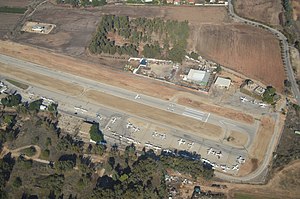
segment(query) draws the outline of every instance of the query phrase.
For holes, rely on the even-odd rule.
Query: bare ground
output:
[[[235,8],[238,14],[242,16],[247,18],[252,19],[263,22],[264,23],[276,26],[279,26],[280,24],[279,16],[282,11],[282,7],[281,0],[234,0],[235,4]]]
[[[12,31],[17,22],[20,18],[23,15],[19,14],[5,13],[0,13],[0,17],[1,21],[0,26],[0,38],[1,38],[11,31]]]
[[[300,20],[300,2],[297,0],[292,0],[293,14],[293,18],[295,21]]]
[[[0,7],[4,6],[13,7],[25,7],[32,1],[30,0],[0,0]]]

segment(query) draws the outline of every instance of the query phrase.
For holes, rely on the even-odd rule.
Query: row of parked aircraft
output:
[[[240,98],[241,102],[243,103],[248,102],[252,102],[253,104],[257,104],[262,108],[266,108],[268,105],[264,103],[260,102],[258,102],[255,100],[251,100],[251,101],[245,97],[243,96],[241,97]]]
[[[140,131],[140,128],[137,127],[132,124],[133,123],[127,122],[126,128],[128,129],[133,128],[133,131],[136,132]]]
[[[142,144],[138,141],[135,141],[135,140],[129,137],[126,137],[117,133],[114,132],[111,134],[117,137],[119,137],[120,140],[124,139],[127,140],[128,145],[129,144],[133,144],[131,143],[138,145]]]
[[[155,150],[155,151],[163,149],[161,147],[153,145],[154,144],[149,143],[145,143],[145,147],[151,148]]]
[[[158,137],[163,140],[166,139],[166,134],[162,134],[158,133],[156,130],[152,133],[152,137]]]

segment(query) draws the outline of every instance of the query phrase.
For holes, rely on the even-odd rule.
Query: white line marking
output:
[[[205,121],[206,122],[207,122],[210,116],[210,113],[208,113],[208,115]]]
[[[200,115],[202,115],[206,114],[206,113],[192,109],[186,108],[185,111],[187,112],[196,113]]]
[[[198,116],[187,113],[183,113],[182,115],[183,115],[194,118],[198,120],[204,121],[203,120],[203,118]]]

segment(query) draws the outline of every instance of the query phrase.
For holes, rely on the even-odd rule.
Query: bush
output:
[[[13,186],[17,188],[21,187],[22,185],[22,181],[20,177],[16,177],[13,183]]]

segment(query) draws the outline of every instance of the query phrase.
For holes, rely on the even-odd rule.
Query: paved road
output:
[[[277,37],[280,41],[282,48],[283,61],[285,65],[286,70],[288,79],[291,83],[292,87],[291,88],[298,105],[300,105],[300,93],[298,84],[296,82],[295,78],[290,59],[289,50],[289,45],[287,41],[287,38],[279,31],[275,29],[261,23],[253,21],[243,18],[239,16],[234,12],[234,8],[232,2],[232,0],[228,0],[228,9],[231,16],[235,19],[240,22],[246,23],[253,26],[257,27],[261,27],[268,30],[272,33],[277,36]]]
[[[206,122],[223,127],[225,126],[231,130],[247,133],[249,141],[245,147],[249,147],[253,140],[258,126],[258,121],[251,125],[240,122],[235,121],[227,118],[193,109],[177,104],[164,100],[145,95],[139,95],[138,93],[127,90],[117,87],[105,84],[85,78],[70,74],[59,71],[52,70],[43,66],[4,55],[0,55],[0,62],[20,69],[24,69],[36,73],[67,82],[74,83],[84,87],[88,90],[94,90],[103,92],[112,95],[138,103],[146,105],[174,113],[180,115],[193,118],[200,121]],[[79,106],[79,104],[74,106]]]

